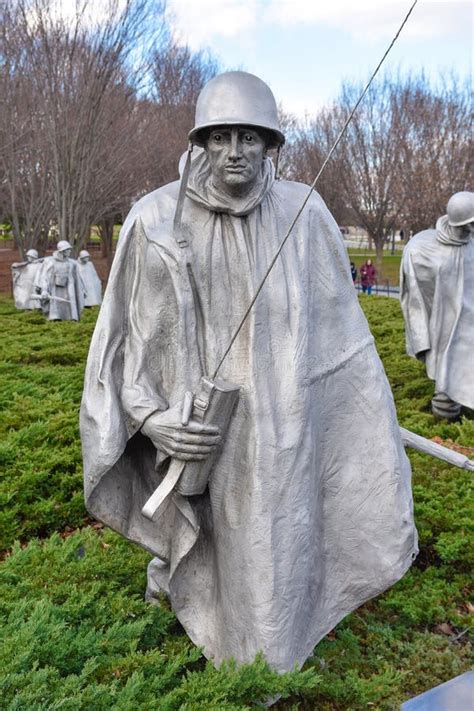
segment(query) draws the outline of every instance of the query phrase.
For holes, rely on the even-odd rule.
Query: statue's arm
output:
[[[50,277],[52,266],[48,261],[45,261],[37,271],[36,278],[35,276],[34,286],[36,293],[40,294],[44,298],[49,298],[51,293],[50,284]]]
[[[400,295],[401,306],[405,320],[407,351],[424,362],[426,354],[431,347],[429,324],[430,316],[422,286],[418,277],[416,265],[412,256],[409,252],[405,251],[401,262]]]

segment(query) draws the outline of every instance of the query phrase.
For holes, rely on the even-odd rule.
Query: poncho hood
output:
[[[443,244],[453,246],[464,246],[469,243],[471,236],[469,233],[461,237],[457,234],[459,230],[449,224],[449,220],[448,215],[444,215],[437,220],[436,227],[436,236],[438,241]]]
[[[273,164],[270,158],[266,157],[262,162],[261,174],[249,193],[239,198],[232,197],[213,186],[210,165],[207,154],[204,150],[191,163],[186,193],[187,197],[197,204],[213,212],[222,213],[237,216],[247,215],[259,205],[271,189],[275,179],[275,174]]]

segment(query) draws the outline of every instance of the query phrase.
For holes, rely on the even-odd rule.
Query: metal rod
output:
[[[436,458],[463,469],[474,471],[474,460],[470,459],[466,456],[414,433],[404,428],[400,427],[401,436],[404,446],[429,455]]]
[[[276,252],[247,309],[231,339],[224,353],[213,374],[212,379],[216,378],[218,373],[240,332],[264,285],[278,258],[294,227],[306,205],[317,183],[325,168],[341,140],[349,124],[386,58],[399,36],[402,30],[409,18],[418,0],[415,0],[410,8],[393,39],[382,57],[346,121],[337,138],[325,159],[313,182],[309,188],[308,193],[290,226],[285,236]]]

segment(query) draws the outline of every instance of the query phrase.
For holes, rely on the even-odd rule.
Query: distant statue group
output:
[[[83,308],[100,305],[102,300],[101,282],[87,250],[82,250],[77,260],[71,258],[72,247],[68,241],[60,240],[52,256],[40,259],[37,250],[31,248],[26,254],[26,261],[12,264],[13,294],[16,308],[24,310],[40,309],[48,320],[79,320]]]

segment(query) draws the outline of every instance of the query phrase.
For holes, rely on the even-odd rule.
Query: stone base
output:
[[[402,705],[402,711],[468,711],[473,708],[474,690],[474,670],[461,675],[422,694],[410,700]]]

